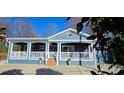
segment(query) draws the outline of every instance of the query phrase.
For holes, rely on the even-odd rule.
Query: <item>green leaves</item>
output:
[[[115,62],[119,64],[124,66],[124,56],[123,58],[124,52],[123,53],[124,49],[124,18],[122,17],[82,17],[79,23],[78,22],[76,26],[77,32],[78,33],[80,33],[82,30],[84,26],[86,26],[90,28],[92,32],[94,32],[95,35],[92,35],[86,38],[91,40],[96,39],[97,39],[96,43],[93,46],[93,48],[100,49],[102,53],[104,56],[104,57],[109,55],[110,53],[111,51],[111,55],[110,56],[113,58],[107,59],[108,61],[112,59],[112,62]],[[107,52],[109,54],[104,54],[103,52]],[[68,17],[67,20],[68,20],[72,17]],[[112,33],[111,35],[108,33]],[[105,60],[106,62],[106,58],[104,58]],[[93,74],[95,74],[94,72]]]
[[[2,44],[0,44],[0,53],[3,52],[7,52],[8,50],[7,46],[6,46]]]
[[[97,38],[97,36],[96,35],[92,35],[88,37],[87,38],[87,39],[92,40]]]
[[[88,21],[89,21],[90,17],[82,17],[81,20],[81,22],[77,23],[76,27],[77,33],[80,33],[83,28],[83,24]],[[71,18],[72,17],[67,17],[66,21],[67,20],[70,20]]]
[[[82,19],[81,17],[81,22],[78,23],[76,27],[77,33],[80,33],[83,28],[83,24],[89,20],[91,18],[89,17],[83,17]]]
[[[83,23],[87,22],[90,18],[91,17],[83,17],[81,20],[82,24]]]
[[[83,28],[83,23],[81,22],[79,23],[78,23],[76,27],[77,33],[80,33]]]
[[[109,38],[104,38],[99,42],[104,45],[105,45],[107,41],[108,41],[112,38],[107,37]]]

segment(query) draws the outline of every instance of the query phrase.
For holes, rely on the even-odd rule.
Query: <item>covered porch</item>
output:
[[[46,41],[48,42],[38,41],[39,42],[33,41],[34,42],[30,41],[26,42],[22,41],[17,41],[19,42],[9,42],[9,48],[10,50],[9,55],[9,59],[12,60],[37,60],[37,61],[41,60],[45,60],[47,64],[47,59],[52,58],[54,58],[55,59],[57,64],[59,64],[59,60],[61,60],[68,61],[66,60],[75,61],[80,61],[78,60],[85,61],[92,61],[93,59],[93,54],[92,43],[88,43],[84,42],[81,43],[77,42],[52,42]]]
[[[80,60],[85,61],[89,60],[87,61],[92,60],[93,60],[93,54],[92,50],[93,52],[92,47],[90,43],[76,43],[78,42],[74,43],[73,42],[71,43],[62,43],[61,47],[61,51],[60,55],[61,53],[60,59],[63,60],[68,60],[66,59],[73,61],[79,61]]]

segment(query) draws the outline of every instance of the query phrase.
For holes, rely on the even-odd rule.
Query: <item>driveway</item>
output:
[[[93,70],[95,70],[95,68],[92,68],[80,66],[63,66],[65,65],[53,66],[52,67],[50,66],[43,65],[39,64],[41,65],[37,64],[0,64],[0,73],[6,75],[6,74],[9,75],[7,74],[11,75],[9,74],[18,75],[16,74],[20,75],[24,75],[22,74],[27,75],[91,75],[90,71]]]

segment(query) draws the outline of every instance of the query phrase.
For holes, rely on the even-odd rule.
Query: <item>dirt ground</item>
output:
[[[7,53],[0,53],[0,63],[1,61],[2,60],[6,60],[7,58]]]
[[[91,70],[95,68],[90,68],[79,66],[66,66],[62,65],[56,66],[50,66],[35,64],[0,64],[0,73],[6,72],[9,71],[11,72],[12,70],[16,72],[15,73],[20,71],[19,75],[20,73],[21,75],[21,73],[25,75],[34,75],[39,73],[39,74],[41,73],[40,70],[44,72],[47,72],[42,74],[48,75],[50,75],[50,71],[52,76],[53,75],[55,74],[56,76],[58,72],[59,75],[60,73],[64,75],[83,75],[81,74],[85,75],[89,75],[91,74],[90,71]]]

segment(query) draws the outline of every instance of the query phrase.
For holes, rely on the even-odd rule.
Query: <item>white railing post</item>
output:
[[[92,57],[93,61],[94,59],[94,51],[95,47],[93,50],[93,43],[91,43],[92,53],[91,51]]]
[[[42,58],[44,60],[45,59],[44,56],[45,52],[37,51],[32,51],[30,54],[31,57],[29,58],[32,60],[39,60],[39,58]]]
[[[75,60],[79,60],[79,55],[80,57],[79,52],[62,52],[61,60],[62,59],[69,59],[70,58]],[[93,59],[91,58],[89,58],[89,56],[90,54],[92,58],[92,52],[89,54],[89,52],[80,52],[82,56],[82,58],[81,56],[82,61],[87,61],[85,60],[90,61]]]
[[[88,48],[89,55],[89,59],[92,59],[92,55],[91,52],[92,54],[90,47],[91,49],[91,45],[89,45]]]

